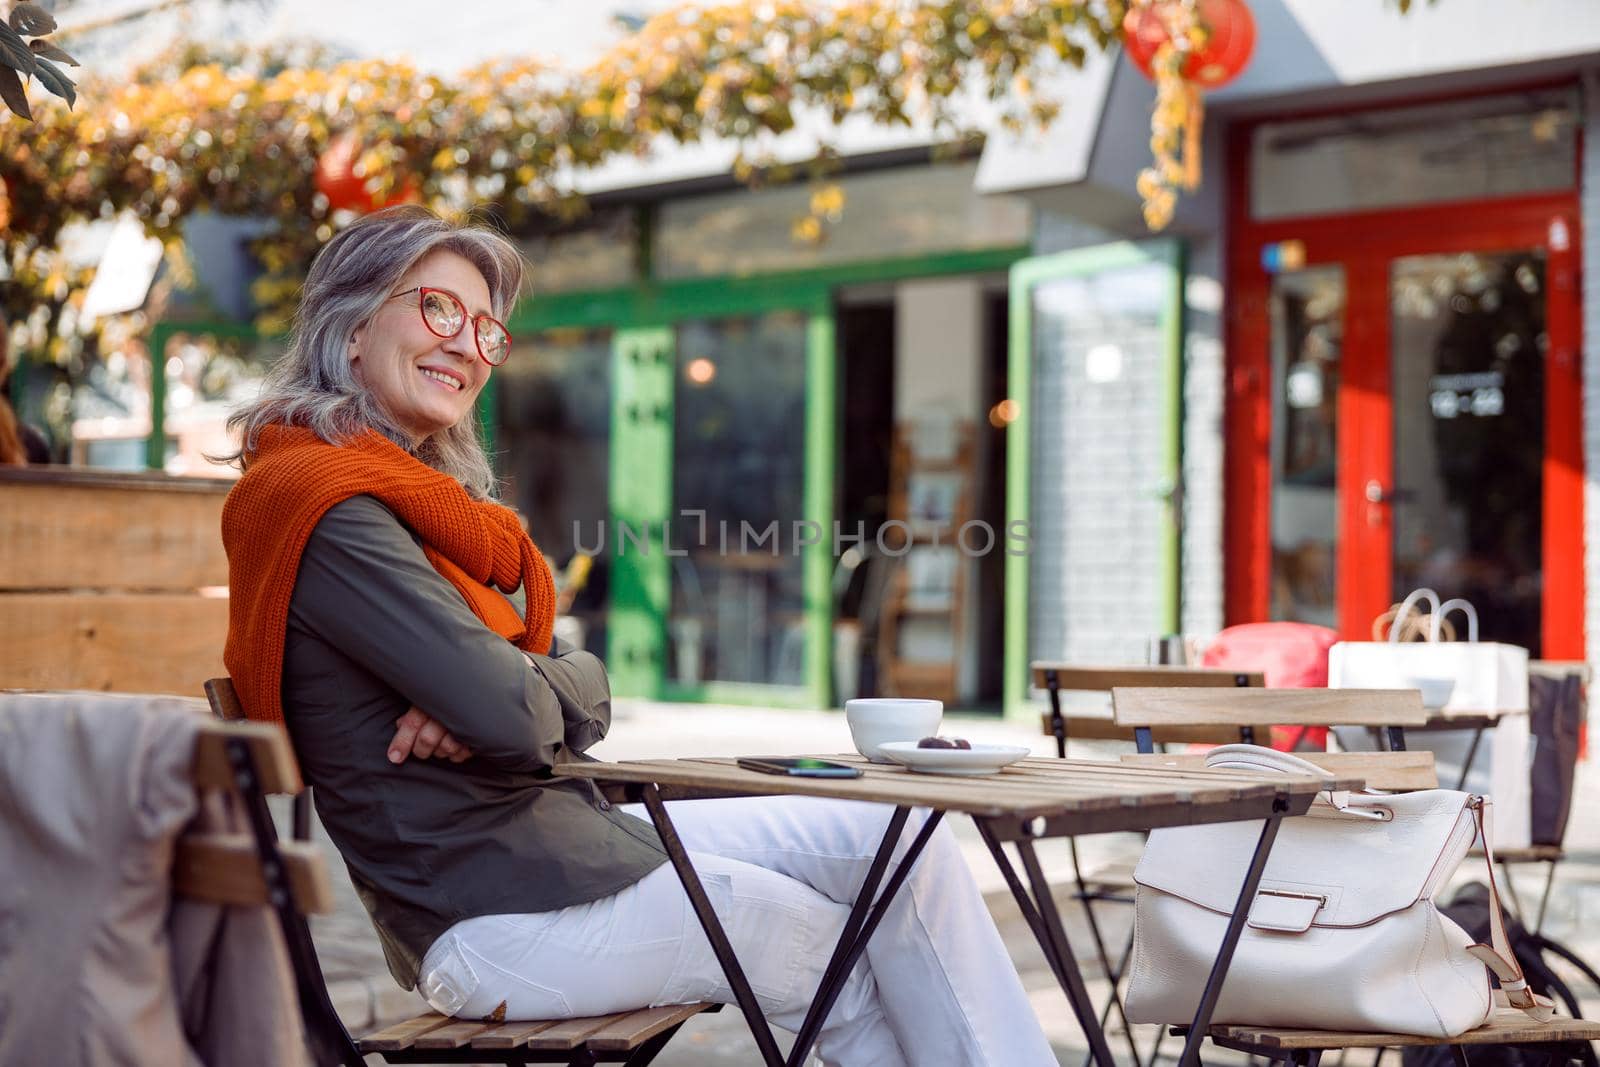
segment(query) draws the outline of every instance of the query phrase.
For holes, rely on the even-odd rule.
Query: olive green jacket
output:
[[[347,863],[352,880],[379,934],[393,975],[407,990],[415,986],[421,959],[436,938],[459,920],[483,915],[541,912],[594,901],[634,883],[666,860],[657,836],[649,824],[615,810],[584,780],[551,778],[551,767],[603,738],[610,724],[610,692],[602,663],[588,652],[555,648],[529,665],[521,651],[478,621],[457,591],[427,562],[418,539],[386,505],[361,495],[335,506],[320,520],[304,548],[287,623],[282,695],[287,726],[322,823]],[[474,753],[461,764],[413,756],[397,766],[386,758],[397,720],[414,704],[432,716]]]

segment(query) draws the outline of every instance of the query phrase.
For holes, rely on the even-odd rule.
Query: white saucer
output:
[[[879,745],[879,751],[892,760],[916,772],[964,776],[982,776],[996,773],[1003,767],[1030,755],[1030,749],[1020,746],[976,744],[970,749],[934,748],[918,748],[916,742],[890,742]]]

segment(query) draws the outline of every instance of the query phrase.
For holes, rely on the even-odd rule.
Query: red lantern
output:
[[[361,145],[354,132],[346,131],[333,138],[318,159],[314,177],[315,186],[328,200],[330,211],[346,210],[361,214],[369,213],[394,204],[415,202],[420,199],[420,189],[414,176],[409,176],[386,196],[370,192],[365,185],[366,177],[355,174],[355,165],[361,153]]]
[[[1233,80],[1250,62],[1256,39],[1256,28],[1252,13],[1244,0],[1200,0],[1200,16],[1210,32],[1206,45],[1188,57],[1183,73],[1185,79],[1205,89],[1215,89]],[[1169,37],[1159,2],[1130,9],[1123,25],[1125,48],[1130,58],[1146,77],[1154,79],[1153,62],[1155,54]]]

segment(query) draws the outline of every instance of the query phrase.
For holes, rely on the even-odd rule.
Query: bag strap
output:
[[[1291,774],[1325,778],[1332,777],[1327,770],[1298,756],[1263,746],[1242,743],[1217,746],[1206,753],[1205,764],[1206,769],[1234,770],[1255,773]],[[1350,806],[1350,791],[1325,789],[1316,794],[1312,807],[1306,814],[1310,817],[1333,815],[1345,815],[1377,821],[1387,821],[1383,812]]]
[[[1518,963],[1506,932],[1503,913],[1495,873],[1495,862],[1490,828],[1492,824],[1492,801],[1487,797],[1474,796],[1468,801],[1475,818],[1477,835],[1482,840],[1487,870],[1489,892],[1490,944],[1477,943],[1469,946],[1468,952],[1487,966],[1495,974],[1508,1005],[1521,1010],[1538,1022],[1548,1021],[1555,1013],[1552,1000],[1532,992]]]

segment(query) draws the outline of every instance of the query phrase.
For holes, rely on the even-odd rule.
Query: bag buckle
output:
[[[1272,889],[1261,889],[1250,907],[1248,925],[1255,929],[1286,933],[1300,933],[1310,929],[1318,912],[1328,904],[1327,895]]]

